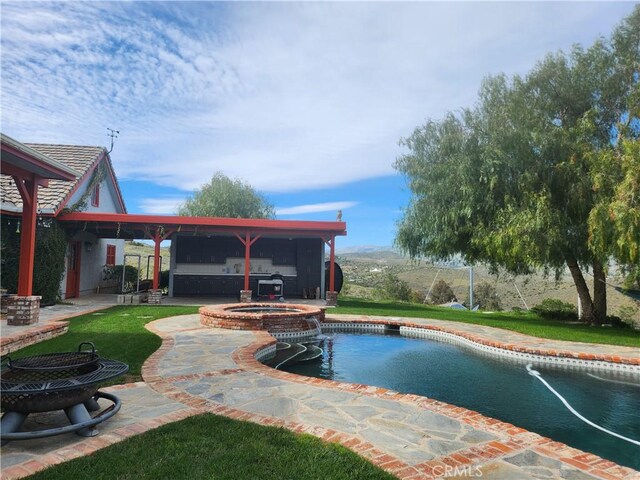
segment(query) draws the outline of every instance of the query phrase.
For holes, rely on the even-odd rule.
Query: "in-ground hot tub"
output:
[[[199,308],[201,325],[219,328],[242,330],[265,330],[271,333],[298,332],[317,332],[318,322],[324,321],[324,309],[315,306],[296,304],[268,303],[240,303],[234,304],[211,305]]]

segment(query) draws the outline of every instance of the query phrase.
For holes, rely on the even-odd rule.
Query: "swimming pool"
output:
[[[470,409],[515,425],[632,468],[640,469],[640,447],[595,429],[577,418],[537,379],[527,373],[524,363],[494,358],[460,346],[434,341],[401,336],[397,333],[382,335],[355,333],[331,333],[320,345],[324,352],[321,362],[286,365],[282,369],[293,373],[339,381],[379,386],[400,392],[418,394]],[[567,400],[575,410],[594,423],[631,439],[640,440],[640,377],[631,375],[615,375],[601,371],[593,372],[533,364],[545,380]]]

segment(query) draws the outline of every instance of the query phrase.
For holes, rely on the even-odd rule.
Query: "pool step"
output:
[[[293,363],[311,361],[322,357],[324,351],[319,347],[318,347],[316,342],[310,341],[312,342],[298,343],[277,342],[276,347],[276,354],[264,364],[273,368],[278,368],[286,364]]]
[[[276,345],[276,355],[264,364],[274,368],[277,368],[287,363],[299,354],[307,350],[306,347],[300,344],[294,344],[284,344],[290,346],[283,346],[280,350]]]
[[[306,351],[302,353],[295,357],[294,362],[302,362],[315,360],[322,357],[324,351],[319,347],[311,343],[305,345],[307,349]]]

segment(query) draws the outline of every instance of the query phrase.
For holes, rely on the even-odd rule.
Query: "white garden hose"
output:
[[[640,441],[634,440],[621,435],[606,429],[592,422],[583,416],[578,412],[568,403],[564,397],[563,397],[544,380],[539,372],[532,369],[532,364],[528,364],[526,367],[527,372],[542,382],[554,395],[558,397],[571,413],[572,413],[581,420],[591,426],[611,435],[636,445],[640,446]]]
[[[640,388],[640,384],[639,383],[629,382],[618,380],[604,378],[590,373],[586,374],[591,377],[602,381],[630,386]]]

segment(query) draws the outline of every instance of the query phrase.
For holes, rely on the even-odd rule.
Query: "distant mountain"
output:
[[[342,249],[338,249],[337,255],[346,259],[351,259],[359,261],[388,262],[398,263],[399,262],[407,263],[411,261],[410,257],[392,246],[363,245],[361,246],[353,246]],[[447,261],[438,261],[434,262],[422,260],[420,263],[425,264],[431,264],[438,267],[445,268],[463,268],[465,265],[460,256],[455,256]]]
[[[360,253],[367,253],[378,252],[391,251],[397,253],[395,249],[391,246],[367,245],[361,245],[359,246],[354,246],[339,248],[337,249],[337,253],[341,255],[347,254]]]

